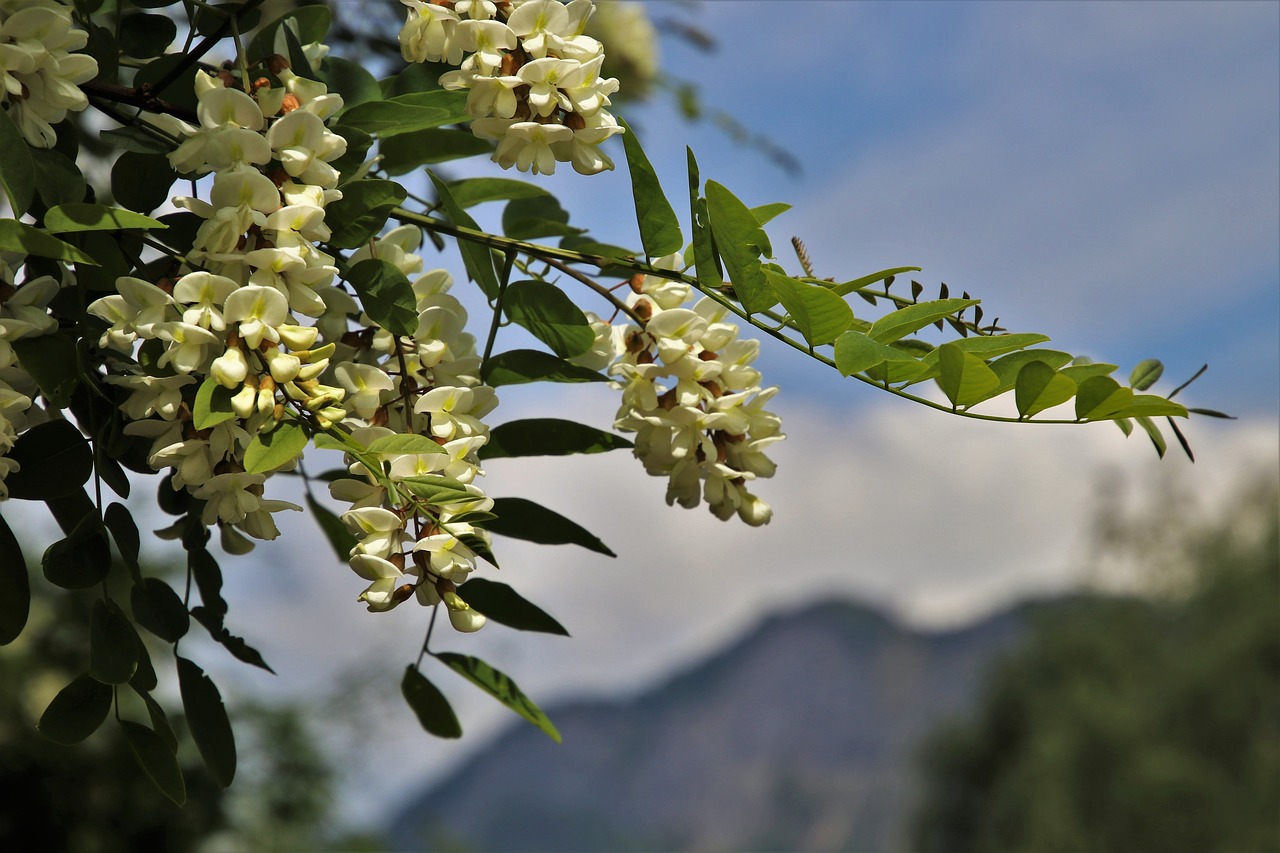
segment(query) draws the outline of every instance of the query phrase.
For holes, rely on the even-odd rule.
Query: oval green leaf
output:
[[[495,387],[543,381],[566,383],[597,382],[606,382],[610,379],[601,373],[566,361],[556,356],[535,350],[513,350],[490,357],[482,366],[482,375],[486,384]]]
[[[630,176],[637,221],[644,251],[651,260],[679,251],[683,245],[683,238],[678,220],[670,203],[663,192],[657,175],[642,147],[637,135],[624,120],[618,119],[624,130],[622,138]]]
[[[494,268],[492,254],[487,246],[464,239],[457,239],[457,244],[469,277],[476,282],[488,299],[495,299],[499,288],[497,276]],[[434,185],[441,204],[450,221],[462,228],[479,231],[478,225],[462,208],[454,199],[449,186],[439,176],[428,170],[428,175]]]
[[[0,250],[76,263],[81,263],[96,266],[96,261],[79,249],[50,235],[39,229],[12,219],[0,219]]]
[[[457,593],[466,603],[489,619],[515,629],[570,636],[567,630],[556,620],[536,605],[523,598],[509,585],[480,578],[473,578],[457,587]]]
[[[68,745],[79,743],[97,730],[105,719],[110,709],[113,695],[112,687],[97,680],[85,673],[76,678],[56,695],[42,715],[37,727],[43,736],[57,743]]]
[[[329,243],[340,248],[353,249],[362,246],[382,229],[393,209],[404,201],[407,195],[403,187],[392,181],[377,179],[365,179],[346,183],[342,187],[343,197],[325,207],[325,221],[332,231]]]
[[[979,300],[973,299],[952,298],[915,304],[892,312],[874,322],[868,334],[873,339],[882,343],[892,343],[939,320],[949,317],[968,307],[978,304]]]
[[[1099,420],[1112,416],[1124,409],[1132,403],[1134,396],[1131,389],[1122,387],[1109,376],[1100,375],[1087,378],[1079,383],[1075,405],[1077,420]]]
[[[21,547],[2,515],[0,515],[0,647],[13,642],[21,633],[28,619],[31,599],[28,571]]]
[[[502,308],[511,320],[524,328],[549,347],[556,355],[566,358],[580,355],[590,350],[595,340],[595,333],[586,317],[573,301],[556,286],[547,282],[529,280],[511,283],[504,292]]]
[[[548,418],[512,421],[492,427],[488,443],[480,448],[478,455],[481,460],[511,457],[600,453],[634,446],[632,442],[620,436],[568,420]]]
[[[208,429],[236,417],[230,401],[240,389],[227,389],[213,378],[208,376],[202,383],[197,392],[192,413],[193,425],[199,430]]]
[[[6,153],[0,159],[0,184],[14,217],[19,217],[26,213],[35,195],[34,168],[29,146],[7,110],[0,110],[0,150]]]
[[[854,318],[852,308],[840,297],[827,288],[802,282],[766,268],[763,273],[790,317],[790,321],[811,346],[832,343],[848,329]]]
[[[281,422],[269,433],[256,435],[245,452],[244,461],[245,471],[250,474],[270,472],[297,458],[308,444],[307,434],[297,422],[286,420]]]
[[[1130,375],[1129,384],[1135,390],[1147,390],[1161,378],[1164,368],[1162,362],[1156,359],[1146,359],[1135,366]]]
[[[343,113],[342,123],[376,135],[387,137],[469,121],[470,117],[466,109],[467,93],[460,91],[437,90],[402,95],[386,100],[372,101],[357,105]]]
[[[130,210],[89,203],[70,203],[57,206],[48,211],[45,217],[45,229],[50,233],[65,233],[91,231],[106,231],[130,229],[163,229],[167,227],[164,223]]]
[[[561,515],[532,501],[521,498],[495,498],[493,511],[499,517],[483,525],[486,529],[495,534],[542,544],[575,544],[592,551],[612,557],[617,556],[601,540],[576,523]]]
[[[67,589],[87,589],[101,582],[108,576],[111,567],[110,546],[102,523],[94,513],[84,516],[67,537],[52,544],[45,552],[42,558],[42,569],[46,579],[55,585]]]
[[[138,764],[160,791],[177,805],[182,806],[186,800],[185,782],[173,751],[162,737],[146,726],[129,720],[120,720],[120,726]]]
[[[749,314],[764,311],[777,303],[777,298],[765,278],[759,256],[766,251],[768,240],[748,207],[723,186],[713,181],[707,181],[705,198],[716,249],[724,263],[738,299]]]
[[[556,742],[561,743],[561,736],[552,722],[531,699],[522,693],[514,681],[500,671],[493,668],[479,658],[452,653],[444,652],[433,655],[456,672],[492,696],[504,705],[536,726]]]
[[[414,454],[447,454],[446,450],[429,436],[418,434],[405,434],[382,436],[372,441],[367,448],[368,453],[395,455]]]
[[[190,618],[186,607],[179,596],[164,580],[157,578],[147,578],[140,584],[135,585],[131,591],[130,601],[135,621],[159,638],[172,643],[182,638],[189,630]]]
[[[944,344],[938,348],[939,356],[939,375],[936,381],[954,407],[969,407],[990,397],[998,391],[1000,384],[998,377],[982,359],[951,344]]]
[[[217,687],[198,665],[179,656],[176,660],[180,692],[186,718],[191,734],[212,777],[223,788],[229,787],[234,778],[237,760],[234,736],[226,710]]]
[[[920,361],[909,353],[874,340],[861,332],[850,330],[840,335],[835,341],[834,358],[838,370],[845,376],[866,372],[886,363],[898,362],[915,365]]]
[[[401,689],[404,697],[425,730],[435,736],[445,738],[461,738],[462,730],[457,717],[443,693],[413,666],[409,665],[402,680]]]
[[[90,651],[89,674],[94,678],[104,683],[118,685],[127,683],[137,669],[136,635],[130,622],[114,603],[97,600],[92,610],[90,624]]]
[[[1067,402],[1076,392],[1076,384],[1072,379],[1059,373],[1049,364],[1042,361],[1028,361],[1019,372],[1016,381],[1015,400],[1019,416],[1023,418],[1029,418],[1042,411]]]
[[[368,258],[357,263],[348,273],[348,281],[358,293],[365,311],[375,323],[397,336],[412,335],[416,332],[418,324],[416,300],[411,284],[403,272],[387,261],[377,258]]]

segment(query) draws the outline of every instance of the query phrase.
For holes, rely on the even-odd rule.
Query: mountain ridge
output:
[[[559,747],[533,728],[517,722],[450,774],[408,798],[389,823],[394,849],[567,850],[888,849],[901,842],[901,825],[912,797],[911,760],[923,734],[971,702],[986,667],[1022,635],[1030,613],[1044,606],[1062,606],[1062,600],[1023,602],[967,626],[939,631],[916,631],[873,605],[834,598],[773,614],[714,652],[633,695],[616,698],[578,698],[547,707],[566,741]]]

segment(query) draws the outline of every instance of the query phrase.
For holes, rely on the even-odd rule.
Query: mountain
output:
[[[979,687],[984,669],[1022,635],[1031,605],[1022,605],[960,630],[926,633],[906,628],[878,610],[848,602],[827,602],[770,618],[729,647],[660,686],[627,701],[583,701],[547,709],[565,739],[559,746],[525,723],[516,724],[449,777],[414,796],[391,822],[392,849],[502,850],[835,850],[878,851],[902,847],[902,824],[913,803],[912,767],[921,737],[942,720],[966,708]]]

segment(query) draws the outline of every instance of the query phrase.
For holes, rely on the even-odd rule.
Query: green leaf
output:
[[[486,296],[491,300],[496,297],[499,287],[491,252],[486,246],[464,239],[457,239],[458,247],[470,279],[476,282]],[[427,171],[449,220],[459,227],[479,231],[477,224],[458,204],[454,199],[448,185],[432,171]]]
[[[61,233],[91,231],[106,231],[130,229],[163,229],[167,227],[164,223],[141,214],[119,208],[87,203],[69,203],[57,206],[48,211],[44,219],[45,229],[50,233]]]
[[[1072,357],[1069,353],[1053,350],[1030,350],[1008,354],[999,358],[989,365],[1001,381],[1002,392],[1014,387],[1022,368],[1027,364],[1034,361],[1042,362],[1056,370],[1070,362]]]
[[[1111,417],[1156,417],[1160,416],[1177,417],[1189,417],[1189,411],[1180,404],[1158,395],[1134,395],[1131,401],[1121,409],[1114,413]]]
[[[34,171],[34,178],[37,194],[41,203],[47,207],[69,202],[79,202],[85,198],[86,184],[83,176],[76,164],[67,156],[60,151],[53,149],[32,149],[30,154]]]
[[[71,745],[81,742],[99,728],[109,712],[113,695],[112,687],[93,678],[86,673],[77,677],[57,694],[43,713],[37,726],[42,735],[58,744]]]
[[[968,307],[978,304],[979,300],[954,298],[914,304],[890,313],[874,322],[869,333],[870,337],[882,343],[891,343],[900,339],[939,320],[947,318]]]
[[[187,723],[192,736],[213,779],[223,788],[229,787],[235,776],[236,764],[236,746],[229,718],[217,687],[198,665],[179,656],[176,661],[180,692]]]
[[[919,360],[909,353],[874,340],[863,333],[851,330],[843,333],[835,340],[834,355],[837,368],[844,376],[865,372],[887,362],[895,362],[919,364]]]
[[[969,407],[988,398],[997,392],[1000,384],[998,377],[980,357],[947,343],[939,347],[939,375],[937,382],[954,407]]]
[[[617,556],[602,541],[581,526],[561,515],[534,502],[520,498],[495,498],[492,512],[499,517],[485,525],[486,529],[495,534],[542,544],[575,544],[592,551],[612,557]]]
[[[125,55],[140,58],[150,58],[163,55],[176,36],[176,22],[166,15],[142,13],[129,13],[120,19],[117,29],[119,45]]]
[[[222,624],[222,615],[215,613],[202,605],[191,609],[191,614],[209,633],[211,637],[225,648],[240,661],[258,667],[274,674],[274,670],[268,665],[257,650],[250,646],[241,638],[230,633]]]
[[[634,204],[642,245],[647,256],[652,260],[679,251],[684,243],[678,220],[670,203],[665,196],[655,171],[642,148],[639,138],[624,120],[619,119],[619,123],[625,128],[622,137],[631,180]]]
[[[477,500],[477,495],[468,491],[462,483],[451,478],[437,475],[425,475],[421,476],[404,478],[396,482],[401,487],[417,497],[431,504],[438,505]]]
[[[197,392],[192,413],[193,424],[197,430],[205,430],[236,417],[230,402],[239,389],[227,389],[212,377],[208,377],[202,383]]]
[[[377,80],[362,64],[337,56],[327,56],[324,63],[325,67],[320,76],[330,92],[335,92],[343,97],[344,113],[363,103],[381,100],[382,96]]]
[[[275,38],[277,30],[282,26],[288,27],[291,40],[304,44],[323,42],[330,28],[332,17],[330,9],[324,5],[297,7],[275,19],[262,28],[250,44],[248,54],[251,60],[260,60],[275,53]]]
[[[844,300],[826,288],[801,282],[766,268],[764,272],[766,279],[790,316],[790,321],[812,347],[834,342],[839,335],[848,329],[854,318],[853,310]]]
[[[778,302],[764,275],[759,256],[768,242],[750,209],[723,186],[713,181],[706,181],[706,201],[710,219],[710,224],[716,247],[727,269],[737,297],[746,311],[751,314],[766,310]]]
[[[711,226],[706,200],[700,196],[700,178],[697,163],[692,150],[686,147],[687,154],[692,238],[691,246],[696,275],[700,286],[705,290],[719,290],[723,284],[723,276]]]
[[[188,555],[188,568],[195,581],[201,600],[209,613],[218,616],[217,626],[221,626],[221,617],[227,613],[227,604],[220,594],[222,579],[220,568],[212,555],[205,549],[191,551]]]
[[[270,472],[286,464],[299,456],[308,443],[306,431],[295,421],[283,420],[274,429],[264,435],[260,433],[253,438],[245,452],[244,459],[245,472],[250,474]]]
[[[905,266],[883,270],[849,281],[832,285],[831,290],[839,296],[843,296],[894,276],[908,272],[917,272],[923,268],[912,266]]]
[[[87,264],[93,266],[97,265],[96,261],[80,250],[36,228],[11,219],[0,219],[0,251],[7,251],[62,261]]]
[[[110,548],[104,527],[96,514],[88,514],[83,517],[67,537],[50,545],[42,557],[42,569],[47,581],[66,589],[85,589],[96,585],[106,578],[111,569]]]
[[[138,764],[162,793],[176,804],[182,806],[186,800],[185,783],[174,753],[164,739],[154,731],[141,724],[127,720],[120,720],[120,726]]]
[[[366,448],[369,453],[391,455],[416,454],[448,454],[446,450],[429,436],[418,434],[398,434],[384,436],[374,439]]]
[[[1081,363],[1074,363],[1059,370],[1062,374],[1068,376],[1078,384],[1089,378],[1097,376],[1103,377],[1108,376],[1117,369],[1116,365],[1104,363],[1083,362]]]
[[[339,561],[344,563],[349,559],[351,550],[358,543],[355,538],[336,515],[317,501],[309,492],[305,497],[308,509],[316,520],[325,536],[332,546]]]
[[[130,570],[136,584],[141,581],[139,564],[140,536],[137,527],[128,509],[122,503],[114,502],[107,507],[104,516],[104,522],[111,535],[122,560]]]
[[[1129,384],[1135,390],[1147,390],[1159,380],[1163,373],[1164,368],[1163,363],[1156,359],[1148,359],[1139,363],[1130,374]]]
[[[427,679],[412,664],[407,667],[401,686],[402,694],[425,730],[435,736],[445,738],[461,738],[462,732],[460,724],[447,699],[438,688]]]
[[[777,202],[751,208],[750,210],[758,225],[762,227],[773,219],[791,209],[792,205],[785,203]]]
[[[1131,389],[1122,387],[1111,377],[1103,375],[1097,375],[1086,378],[1078,386],[1075,405],[1077,420],[1097,420],[1107,418],[1123,410],[1133,402],[1134,396]]]
[[[163,709],[155,699],[150,695],[149,691],[138,687],[134,682],[130,685],[145,704],[153,729],[170,750],[176,752],[178,745],[178,740]]]
[[[141,584],[136,584],[131,591],[131,604],[135,622],[166,642],[175,643],[188,633],[190,621],[189,613],[181,598],[164,580],[157,578],[145,578]]]
[[[1034,333],[1019,333],[1015,334],[985,335],[959,339],[949,342],[953,346],[987,360],[1009,353],[1022,350],[1030,346],[1049,341],[1048,336]],[[938,359],[937,349],[922,357],[922,362],[936,366]],[[1005,380],[1001,375],[1002,386]],[[994,370],[996,366],[989,364]]]
[[[1015,399],[1020,418],[1029,418],[1042,411],[1064,403],[1072,398],[1076,392],[1076,383],[1070,378],[1059,373],[1049,363],[1033,360],[1024,364],[1017,375],[1016,382]]]
[[[362,246],[380,232],[392,210],[407,198],[406,190],[395,182],[379,179],[365,179],[347,182],[341,186],[343,197],[325,207],[325,223],[333,230],[329,243],[339,248],[354,249]]]
[[[601,453],[616,449],[634,447],[633,443],[623,437],[582,424],[562,419],[541,418],[512,421],[492,427],[488,442],[478,450],[479,458],[483,460],[512,457]]]
[[[1159,457],[1163,458],[1167,450],[1167,443],[1162,433],[1157,425],[1149,418],[1145,416],[1138,416],[1133,418],[1146,433],[1152,442]]]
[[[211,3],[197,8],[193,21],[196,30],[201,36],[210,37],[218,35],[231,15],[249,4],[246,3]],[[259,8],[250,8],[241,13],[238,20],[239,31],[243,33],[255,29],[260,22],[261,12]]]
[[[457,594],[470,606],[491,620],[519,630],[534,631],[569,636],[567,630],[556,620],[540,608],[522,597],[511,587],[505,584],[480,578],[473,578],[457,587]]]
[[[486,361],[482,367],[482,376],[486,384],[495,387],[542,381],[569,383],[590,382],[607,382],[610,378],[600,373],[566,361],[554,355],[534,350],[520,349],[497,354]]]
[[[178,177],[164,154],[127,151],[118,156],[111,170],[111,182],[112,194],[117,203],[134,211],[145,212],[151,211],[163,205],[169,200],[171,186]]]
[[[374,322],[396,336],[412,335],[417,331],[418,319],[415,296],[411,285],[405,274],[388,261],[378,258],[366,258],[350,269],[347,279],[360,296],[364,310]]]
[[[19,217],[26,213],[35,196],[34,168],[30,148],[8,111],[0,109],[0,150],[6,153],[0,159],[0,184],[13,215]]]
[[[579,237],[586,230],[568,225],[570,215],[552,195],[511,200],[504,209],[502,223],[503,232],[509,237],[520,240],[529,240],[548,237]]]
[[[502,308],[509,318],[549,346],[556,355],[567,358],[587,353],[595,342],[595,333],[586,317],[573,301],[556,286],[547,282],[529,280],[514,282],[508,286],[503,297]]]
[[[401,175],[415,171],[423,166],[489,153],[493,151],[493,145],[467,131],[445,128],[433,128],[383,139],[379,145],[380,165],[390,175]]]
[[[537,727],[559,744],[561,737],[554,725],[535,703],[519,690],[518,686],[509,677],[475,657],[446,652],[433,655],[452,669]]]
[[[137,667],[136,635],[128,619],[114,602],[98,600],[94,604],[91,615],[90,628],[90,651],[89,674],[94,678],[107,684],[126,684],[133,675]]]
[[[0,515],[0,647],[13,642],[21,633],[28,619],[31,599],[28,571],[21,547],[2,515]]]
[[[45,398],[58,409],[68,407],[72,394],[81,381],[75,340],[69,332],[16,339],[11,345],[23,368],[36,382]]]
[[[421,130],[470,121],[470,116],[466,110],[467,92],[438,90],[397,96],[389,99],[363,103],[345,111],[341,123],[385,138]]]
[[[524,181],[505,178],[475,178],[449,182],[447,186],[455,204],[460,208],[467,208],[486,202],[540,197],[551,195],[544,188]]]

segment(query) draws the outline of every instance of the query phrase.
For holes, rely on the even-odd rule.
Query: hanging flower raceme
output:
[[[772,509],[749,490],[748,482],[772,476],[776,467],[764,452],[770,445],[784,438],[779,417],[763,408],[778,388],[760,388],[760,373],[751,365],[758,353],[759,341],[738,339],[738,327],[730,321],[727,308],[705,295],[688,308],[692,287],[655,276],[641,276],[634,280],[628,303],[645,325],[625,324],[613,327],[615,360],[609,371],[623,397],[614,427],[636,434],[634,452],[651,475],[668,477],[667,503],[692,508],[705,499],[716,516],[724,521],[736,514],[753,527],[770,521]],[[658,268],[677,269],[681,258],[677,254],[654,262]]]
[[[176,170],[195,175],[214,174],[208,200],[178,197],[175,202],[203,219],[185,261],[170,278],[154,283],[126,276],[117,281],[117,292],[92,302],[87,311],[108,323],[99,344],[132,356],[139,345],[152,348],[151,368],[122,363],[105,381],[129,391],[120,408],[131,420],[124,432],[153,439],[149,462],[155,469],[172,468],[172,483],[204,501],[203,522],[233,526],[254,538],[270,539],[279,534],[271,514],[299,506],[261,497],[265,480],[272,471],[292,469],[300,456],[279,460],[268,470],[246,471],[246,452],[286,422],[301,435],[300,419],[324,428],[344,421],[343,388],[323,382],[335,344],[317,344],[321,329],[301,319],[323,317],[330,310],[321,293],[334,292],[335,261],[316,246],[330,235],[324,223],[324,205],[341,197],[331,162],[345,151],[345,141],[324,126],[324,118],[341,107],[341,97],[327,93],[323,84],[301,80],[275,58],[272,68],[283,85],[272,89],[263,78],[248,94],[230,75],[196,75],[198,128],[170,118],[159,123],[186,140],[169,156]],[[216,394],[226,409],[212,417],[204,408]],[[199,392],[208,394],[203,405],[194,402]]]
[[[487,442],[490,431],[482,419],[498,404],[493,389],[481,383],[474,337],[465,332],[466,310],[448,291],[453,281],[444,270],[433,270],[412,279],[419,324],[413,336],[395,336],[377,327],[365,314],[358,319],[359,329],[345,329],[345,324],[325,330],[330,339],[341,338],[333,374],[345,392],[346,425],[352,428],[352,437],[368,449],[368,454],[347,454],[351,478],[331,482],[332,496],[353,506],[342,518],[358,541],[350,553],[350,567],[371,584],[358,596],[372,611],[386,611],[413,597],[425,606],[444,602],[454,627],[463,631],[479,630],[485,618],[469,608],[454,590],[475,570],[477,558],[489,554],[489,535],[469,522],[494,506],[474,480],[483,474],[476,451]],[[422,235],[419,229],[405,225],[351,254],[351,265],[376,256],[408,276],[422,272],[422,259],[415,253]]]
[[[608,138],[624,130],[606,109],[619,81],[599,76],[605,53],[600,42],[584,34],[587,20],[595,8],[591,0],[528,0],[524,3],[458,2],[448,4],[418,0],[400,0],[410,10],[399,38],[405,61],[442,62],[460,67],[441,76],[440,83],[446,90],[468,90],[467,108],[475,135],[498,143],[492,159],[504,167],[551,175],[558,162],[567,162],[584,175],[613,169],[613,161],[598,148]]]
[[[0,501],[9,497],[5,479],[12,472],[20,469],[19,462],[7,456],[18,436],[28,428],[46,419],[45,411],[33,404],[38,392],[36,383],[18,361],[13,345],[17,341],[54,333],[59,325],[46,307],[60,288],[60,283],[50,276],[40,276],[15,287],[13,271],[22,265],[23,256],[0,252]]]
[[[83,111],[88,105],[88,99],[77,86],[94,78],[98,73],[97,61],[91,56],[73,53],[87,45],[88,33],[72,28],[71,8],[51,0],[0,0],[0,107],[6,110],[28,143],[35,148],[52,148],[58,138],[52,126],[64,120],[69,111]]]

